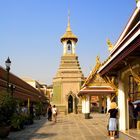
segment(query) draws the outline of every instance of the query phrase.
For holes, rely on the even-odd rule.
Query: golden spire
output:
[[[68,11],[68,22],[66,31],[62,37],[61,36],[61,41],[62,43],[65,39],[66,40],[70,39],[75,41],[76,43],[78,40],[77,36],[73,34],[70,26],[70,11]]]
[[[70,10],[68,10],[68,23],[66,31],[71,31],[70,22]]]

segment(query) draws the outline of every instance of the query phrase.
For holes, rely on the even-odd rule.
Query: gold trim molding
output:
[[[129,68],[132,75],[136,83],[140,84],[140,76],[135,72],[133,70],[130,64],[129,63]]]
[[[115,90],[117,96],[118,88],[114,83],[114,78],[110,79],[109,77],[105,75],[103,78],[105,81],[106,82]]]

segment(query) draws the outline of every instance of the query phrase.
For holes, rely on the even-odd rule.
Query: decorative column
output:
[[[82,98],[82,113],[85,114],[85,119],[89,119],[90,111],[90,96],[88,95],[84,96]]]
[[[110,100],[110,95],[108,95],[107,98],[107,113],[110,108],[111,98]]]
[[[66,43],[65,41],[63,48],[63,55],[67,54],[66,53],[67,48]]]
[[[72,54],[75,54],[75,45],[73,41],[72,44]]]
[[[120,80],[119,81],[118,96],[118,102],[119,116],[119,130],[124,130],[122,131],[126,130],[126,100],[125,95],[123,82]]]
[[[102,96],[99,96],[99,111],[101,114],[102,110]]]

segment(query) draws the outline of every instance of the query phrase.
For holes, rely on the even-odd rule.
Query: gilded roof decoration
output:
[[[132,75],[136,83],[140,84],[140,77],[137,73],[133,71],[129,63],[129,68]]]
[[[114,80],[113,82],[109,77],[105,75],[103,78],[115,91],[117,95],[118,89],[117,85],[114,84]]]
[[[113,48],[114,47],[110,40],[111,39],[107,39],[106,43],[107,42],[108,49],[110,53]]]
[[[75,41],[76,43],[78,40],[77,36],[73,34],[70,26],[70,17],[68,15],[68,23],[66,31],[62,37],[61,38],[61,42],[65,41],[63,40],[71,39]]]
[[[139,0],[135,0],[136,2],[137,4]]]
[[[121,54],[125,48],[127,48],[127,46],[124,48],[122,50],[122,46],[124,46],[123,43],[124,42],[126,41],[126,38],[132,34],[132,30],[133,32],[135,28],[136,30],[139,25],[139,21],[140,9],[140,0],[137,0],[137,6],[135,10],[131,16],[124,29],[117,41],[113,47],[110,53],[111,53],[109,57],[102,63],[102,66],[99,71],[100,74],[102,70],[102,72],[110,65],[111,65],[112,61],[119,56],[120,52]],[[112,42],[111,44],[110,40],[107,40],[108,47],[109,45],[111,49],[112,46]],[[110,64],[107,66],[106,63]],[[114,59],[110,59],[113,57],[114,57]]]
[[[102,64],[102,66],[108,61],[110,60],[111,56],[109,56]]]
[[[104,78],[103,78],[97,73],[100,67],[101,67],[101,63],[99,59],[99,56],[97,56],[96,59],[96,64],[94,68],[84,83],[82,87],[82,88],[78,94],[78,96],[81,96],[85,94],[89,94],[94,96],[103,95],[107,95],[113,93],[115,93],[114,87],[112,87],[113,83],[112,85],[109,83],[104,80]]]
[[[96,64],[90,75],[88,77],[82,87],[90,83],[91,79],[94,77],[101,65],[101,63],[99,59],[100,59],[98,55],[96,58]]]

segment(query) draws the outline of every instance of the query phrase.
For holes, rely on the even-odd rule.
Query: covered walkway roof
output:
[[[102,95],[100,96],[106,95],[110,95],[111,93],[115,93],[115,91],[109,86],[89,86],[91,87],[86,87],[82,88],[78,94],[78,96],[84,95],[88,95],[87,94],[91,96],[98,96]]]
[[[11,94],[13,91],[13,97],[17,99],[20,99],[26,101],[27,101],[29,97],[30,101],[34,102],[43,101],[41,102],[46,102],[46,98],[44,94],[40,92],[36,89],[21,79],[15,75],[11,73],[9,73],[9,84],[14,86],[15,88],[16,89],[11,89],[9,86]],[[8,89],[7,88],[7,72],[4,68],[0,67],[0,91]]]

